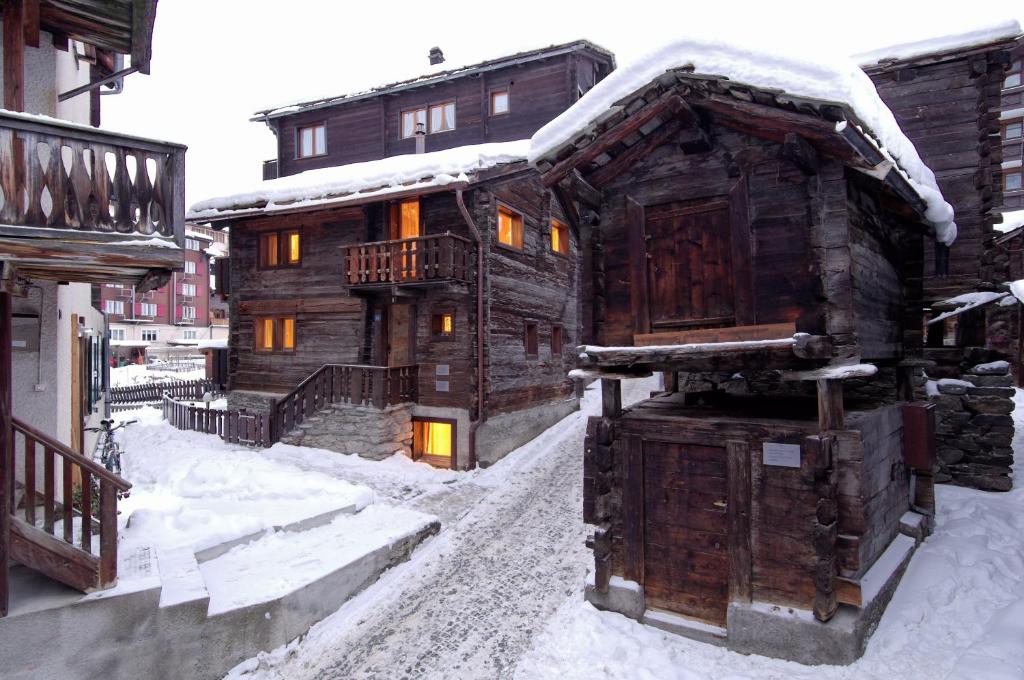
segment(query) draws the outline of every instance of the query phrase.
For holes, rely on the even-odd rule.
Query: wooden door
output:
[[[677,202],[645,207],[644,224],[647,264],[647,296],[651,331],[704,326],[734,325],[736,320],[732,257],[732,242],[728,202],[723,200],[699,202]]]
[[[412,364],[414,359],[414,348],[413,344],[414,330],[412,306],[408,304],[391,304],[388,309],[387,338],[387,366],[398,366]]]
[[[663,609],[721,626],[725,626],[729,592],[726,450],[720,447],[646,441],[644,445],[643,463],[644,493],[644,588],[647,606]]]

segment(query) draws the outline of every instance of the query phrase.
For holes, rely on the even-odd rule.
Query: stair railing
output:
[[[132,484],[91,459],[76,452],[55,439],[16,419],[11,419],[15,437],[14,445],[23,447],[24,483],[20,504],[14,489],[8,501],[9,511],[14,517],[23,519],[33,529],[61,539],[70,546],[96,557],[93,545],[94,519],[99,528],[98,572],[97,587],[101,589],[115,585],[117,577],[117,493],[129,491]],[[42,491],[40,495],[36,478],[41,457]],[[79,531],[75,537],[75,517],[80,518]],[[22,514],[20,518],[17,505],[21,505]]]

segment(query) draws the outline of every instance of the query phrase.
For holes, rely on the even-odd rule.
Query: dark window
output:
[[[300,265],[302,252],[301,236],[299,231],[295,230],[264,232],[259,235],[259,251],[258,255],[259,267],[263,269]]]
[[[563,340],[563,330],[561,326],[554,325],[551,330],[551,352],[552,356],[559,356],[562,354]]]
[[[294,352],[296,339],[295,331],[296,327],[295,317],[256,317],[254,321],[255,327],[255,352]]]
[[[1003,86],[1005,88],[1017,87],[1022,85],[1022,60],[1017,60],[1011,64],[1011,66],[1005,78]]]
[[[538,326],[536,322],[525,322],[524,344],[527,358],[537,358],[538,354]]]
[[[509,90],[505,89],[491,91],[490,99],[490,115],[495,116],[509,113],[510,109],[510,97]]]
[[[297,158],[305,158],[326,155],[326,148],[325,125],[321,123],[297,128],[296,135],[296,154]]]
[[[454,314],[451,310],[433,313],[431,320],[431,334],[436,338],[449,338],[453,336],[454,330]]]
[[[523,216],[519,213],[512,210],[504,206],[499,206],[498,211],[498,240],[500,244],[519,250],[523,249]]]

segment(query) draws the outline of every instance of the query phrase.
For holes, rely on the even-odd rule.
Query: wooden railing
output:
[[[418,386],[418,365],[380,366],[327,364],[302,381],[297,387],[278,401],[275,407],[275,432],[282,436],[303,422],[306,417],[334,403],[350,404],[383,408],[390,405],[416,401]]]
[[[358,244],[345,247],[345,280],[351,285],[419,283],[446,280],[469,281],[472,243],[469,239],[447,233],[407,239]]]
[[[55,120],[0,111],[0,188],[4,196],[0,210],[0,224],[9,226],[93,231],[167,238],[184,246],[184,146],[121,135]]]
[[[110,400],[114,404],[157,402],[161,401],[165,394],[175,398],[191,400],[199,400],[208,392],[215,393],[220,391],[219,387],[215,382],[208,380],[193,380],[191,381],[169,381],[127,386],[115,387],[110,389]]]
[[[250,413],[245,410],[226,410],[201,407],[179,402],[166,395],[163,399],[163,418],[176,429],[194,431],[217,435],[226,442],[261,447],[271,447],[275,442],[271,422],[272,414],[265,412]]]
[[[8,500],[10,513],[28,526],[13,525],[12,545],[19,546],[17,560],[81,590],[110,587],[117,581],[117,494],[130,490],[131,484],[94,461],[73,451],[58,441],[22,422],[12,419],[16,447],[23,452],[24,482],[21,494],[13,493]],[[94,551],[92,535],[96,524],[99,531],[98,555]],[[37,478],[40,457],[42,480]],[[37,490],[41,481],[42,493]]]

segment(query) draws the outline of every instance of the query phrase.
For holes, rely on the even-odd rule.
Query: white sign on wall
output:
[[[801,468],[801,449],[800,445],[794,444],[785,444],[764,442],[762,446],[763,448],[763,456],[762,461],[764,465],[797,468]]]

